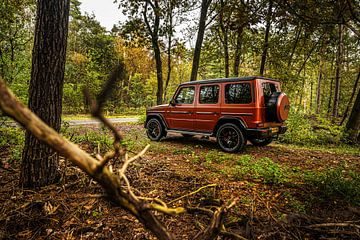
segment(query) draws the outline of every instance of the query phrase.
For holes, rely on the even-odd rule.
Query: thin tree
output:
[[[163,95],[163,86],[162,65],[161,52],[158,39],[159,39],[160,16],[160,11],[159,0],[154,0],[154,2],[150,1],[151,0],[146,0],[144,5],[143,12],[143,16],[145,24],[149,33],[151,37],[151,41],[154,53],[155,63],[156,63],[157,85],[157,94],[156,92],[157,100],[157,104],[161,104],[163,100],[162,101]],[[148,17],[148,9],[149,5],[152,8],[154,17],[153,26],[151,26]]]
[[[341,126],[345,121],[348,115],[352,101],[353,101],[357,88],[360,78],[360,71],[359,71],[356,79],[354,85],[353,90],[348,103],[344,112],[343,117],[340,123]]]
[[[333,109],[332,113],[333,121],[338,117],[338,110],[340,94],[340,87],[341,73],[342,65],[343,45],[343,34],[344,28],[343,24],[339,24],[338,29],[338,45],[336,59],[336,68],[335,83],[334,100]]]
[[[266,17],[266,25],[264,41],[263,48],[262,56],[261,60],[260,69],[260,76],[263,76],[264,74],[266,60],[267,56],[267,52],[269,47],[269,37],[271,25],[272,15],[273,1],[271,0],[269,2],[268,9]]]
[[[66,49],[67,44],[68,22],[69,16],[70,0],[38,0],[37,5],[37,12],[34,43],[32,59],[32,67],[29,91],[29,108],[41,118],[47,124],[59,132],[61,123],[62,102]],[[54,150],[44,143],[36,138],[27,130],[25,140],[25,146],[23,151],[20,178],[20,185],[31,188],[43,186],[53,183],[58,180],[59,176],[58,167],[59,156]]]
[[[193,60],[190,81],[195,81],[197,78],[198,71],[200,59],[201,49],[204,37],[204,35],[206,27],[206,21],[207,17],[208,9],[212,1],[213,0],[202,0],[201,7],[201,11],[200,15],[198,32],[197,37],[196,44],[195,46]]]

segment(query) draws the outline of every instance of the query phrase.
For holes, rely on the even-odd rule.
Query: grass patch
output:
[[[360,173],[352,170],[346,171],[343,167],[339,167],[334,169],[329,169],[323,172],[319,173],[312,172],[308,172],[304,174],[304,179],[305,183],[315,188],[317,195],[321,200],[326,201],[341,201],[343,200],[351,204],[356,205],[360,205]]]
[[[238,180],[246,178],[261,179],[263,183],[270,184],[279,184],[285,182],[287,178],[287,170],[280,165],[274,162],[270,158],[264,157],[265,158],[255,159],[249,155],[243,155],[236,161],[236,165],[233,171],[233,177]]]

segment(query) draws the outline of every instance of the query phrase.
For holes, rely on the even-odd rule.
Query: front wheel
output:
[[[271,137],[263,139],[249,139],[250,142],[255,146],[266,146],[272,142],[273,138]]]
[[[163,126],[159,120],[155,118],[153,118],[149,120],[146,125],[146,130],[148,138],[153,141],[158,141],[166,134],[165,130]]]
[[[228,123],[223,125],[218,129],[217,134],[217,141],[220,147],[223,151],[233,153],[242,150],[245,145],[246,142],[243,134],[241,130],[236,125],[231,123]]]

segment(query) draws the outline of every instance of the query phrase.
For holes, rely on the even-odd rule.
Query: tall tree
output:
[[[200,17],[199,21],[197,38],[193,57],[192,69],[191,74],[190,81],[195,81],[197,78],[200,60],[201,49],[204,37],[204,35],[206,27],[206,22],[208,13],[208,9],[212,1],[213,0],[202,0],[200,13]]]
[[[343,24],[339,24],[338,29],[338,44],[336,58],[336,68],[335,83],[334,102],[332,116],[334,118],[338,117],[339,104],[340,92],[340,86],[341,74],[342,66],[343,46],[343,36],[344,28]]]
[[[348,121],[346,127],[346,131],[348,132],[349,136],[349,140],[354,143],[359,142],[360,142],[360,133],[359,135],[360,129],[360,88],[357,95],[357,97],[354,104]]]
[[[60,131],[62,106],[62,95],[66,54],[68,23],[69,18],[70,0],[38,0],[37,5],[37,12],[33,52],[31,77],[29,91],[29,108],[51,127],[58,131]],[[57,181],[59,177],[58,164],[59,158],[58,154],[47,145],[35,138],[31,133],[26,131],[25,146],[23,152],[20,179],[20,185],[31,188],[44,186]]]
[[[273,0],[270,0],[269,2],[268,9],[266,17],[266,24],[264,41],[262,55],[260,67],[260,75],[263,76],[264,74],[266,60],[268,48],[269,48],[269,37],[271,25],[272,16]]]

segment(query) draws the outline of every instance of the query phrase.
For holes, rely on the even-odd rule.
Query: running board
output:
[[[212,136],[212,133],[196,132],[187,131],[181,130],[177,130],[167,129],[167,132],[176,133],[184,134],[195,135],[211,136]]]

